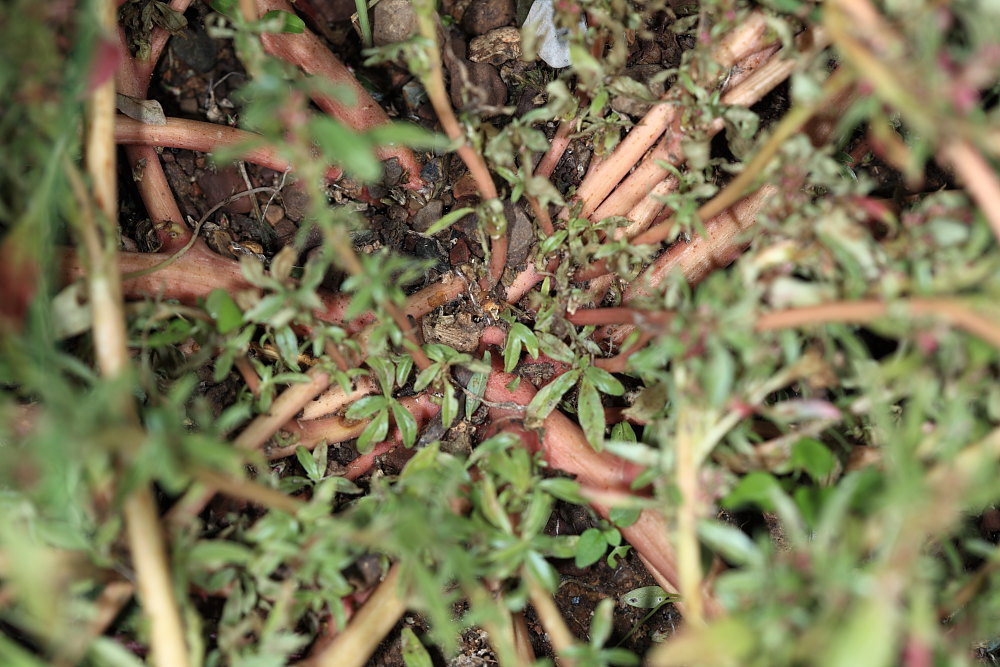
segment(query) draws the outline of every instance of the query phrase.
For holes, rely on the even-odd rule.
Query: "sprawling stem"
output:
[[[115,118],[115,139],[119,144],[167,147],[210,153],[219,149],[240,146],[245,147],[239,158],[279,172],[288,171],[293,167],[270,146],[260,144],[261,138],[254,133],[219,124],[169,117],[165,125],[151,125],[120,115]],[[342,170],[331,166],[327,171],[327,179],[333,181],[341,178]]]
[[[577,191],[577,198],[583,202],[582,216],[590,217],[607,196],[673,122],[677,114],[676,102],[678,93],[673,89],[664,96],[664,103],[656,104],[626,136],[608,159],[584,179]],[[739,60],[763,48],[766,25],[762,15],[755,12],[723,39],[713,52],[713,59],[724,68],[730,67]]]
[[[361,85],[354,76],[314,33],[305,28],[302,33],[265,33],[261,37],[264,48],[271,54],[298,66],[307,73],[324,79],[332,84],[350,91],[354,98],[353,104],[344,104],[326,95],[317,93],[312,96],[315,103],[322,109],[347,125],[359,131],[364,131],[389,121],[387,114],[382,108]],[[378,154],[381,159],[396,158],[402,168],[408,175],[407,188],[420,189],[425,185],[420,177],[420,164],[411,150],[404,146],[379,148]],[[255,0],[260,15],[276,10],[293,13],[291,5],[284,0]]]

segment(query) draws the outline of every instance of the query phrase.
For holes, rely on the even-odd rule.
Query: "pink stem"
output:
[[[125,116],[117,116],[115,127],[116,143],[128,145],[159,146],[210,153],[222,147],[246,146],[239,158],[282,173],[293,167],[271,147],[259,145],[260,136],[254,133],[219,124],[176,118],[167,118],[167,124],[161,126],[146,124]],[[331,181],[339,180],[343,172],[337,167],[329,167],[326,178]]]
[[[354,76],[314,33],[306,29],[301,33],[262,34],[261,39],[267,52],[299,67],[307,73],[322,78],[331,84],[348,89],[354,98],[354,104],[346,105],[328,96],[318,93],[312,95],[314,102],[322,109],[342,122],[359,131],[363,131],[389,122],[388,115],[360,84]],[[420,177],[421,166],[412,151],[405,147],[398,146],[379,149],[378,154],[381,159],[397,158],[402,169],[410,175],[406,187],[419,190],[424,184]],[[294,13],[292,6],[284,0],[255,0],[260,14],[275,10]]]

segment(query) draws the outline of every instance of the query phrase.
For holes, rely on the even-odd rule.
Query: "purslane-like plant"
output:
[[[413,3],[419,33],[372,56],[406,64],[422,84],[447,138],[390,118],[284,0],[215,2],[209,29],[233,43],[250,78],[239,94],[239,129],[174,118],[155,126],[114,113],[114,90],[143,101],[168,33],[157,27],[135,57],[109,3],[95,2],[73,15],[46,15],[19,1],[25,43],[60,27],[73,30],[74,51],[41,48],[34,62],[48,90],[2,65],[2,136],[14,149],[0,188],[7,234],[0,249],[7,293],[2,305],[4,409],[0,591],[6,628],[0,653],[11,664],[136,662],[146,648],[155,664],[363,664],[408,607],[428,619],[428,642],[453,653],[462,628],[480,626],[502,664],[534,662],[523,613],[530,604],[564,664],[635,664],[635,655],[608,646],[613,605],[599,604],[587,640],[572,637],[553,602],[562,558],[584,567],[629,546],[685,616],[683,631],[643,657],[651,664],[930,664],[934,659],[966,660],[974,645],[991,640],[996,530],[973,531],[967,518],[994,503],[1000,403],[995,380],[1000,331],[992,303],[998,287],[995,68],[1000,16],[977,3],[880,10],[865,0],[783,4],[752,10],[729,2],[666,10],[675,31],[691,42],[661,99],[628,129],[609,102],[643,87],[623,74],[629,43],[662,15],[623,3],[556,3],[556,21],[569,28],[574,65],[547,85],[545,102],[525,115],[493,124],[455,113],[445,90],[443,25],[432,2]],[[293,244],[265,258],[223,259],[181,215],[161,166],[157,145],[209,152],[284,172],[266,196],[293,179],[309,201]],[[416,149],[455,150],[476,185],[479,202],[456,206],[424,233],[445,240],[462,217],[473,214],[486,256],[407,290],[430,269],[390,248],[364,253],[351,235],[366,224],[357,212],[328,202],[339,178],[372,185],[392,158],[404,174],[392,195],[415,211],[430,193]],[[158,253],[120,252],[114,142],[122,143],[159,246]],[[572,137],[601,141],[581,182],[561,192],[548,178]],[[460,350],[423,339],[421,319],[444,310],[468,313],[472,343]],[[558,502],[589,505],[599,526],[574,536],[547,527]],[[535,244],[522,265],[509,261],[515,207],[526,202]],[[955,174],[940,193],[917,187],[931,156]],[[909,195],[894,197],[880,171],[893,167],[908,177]],[[759,517],[773,524],[770,537],[742,529],[735,515]],[[185,12],[188,1],[149,5],[162,17]],[[298,259],[310,229],[322,239],[322,249]],[[389,476],[375,462],[393,451],[401,461]],[[134,594],[143,612],[114,621]],[[766,97],[787,79],[787,106]],[[334,267],[345,275],[334,292],[326,279]],[[209,402],[201,393],[211,385],[226,395]],[[59,631],[87,621],[79,639]]]

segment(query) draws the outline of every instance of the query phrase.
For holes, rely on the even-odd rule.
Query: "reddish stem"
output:
[[[331,84],[349,90],[354,97],[354,104],[346,105],[326,95],[315,93],[311,97],[319,107],[342,122],[359,131],[363,131],[389,122],[388,115],[360,84],[354,76],[314,33],[307,28],[301,33],[267,33],[260,36],[267,52],[299,67],[307,73],[321,78]],[[386,160],[395,157],[408,177],[405,187],[416,190],[423,187],[424,183],[420,177],[421,166],[410,149],[399,146],[378,149],[379,158]],[[274,10],[294,13],[292,6],[284,0],[256,0],[257,7],[261,15]]]
[[[236,146],[247,146],[238,158],[278,172],[290,171],[292,167],[273,147],[259,144],[260,136],[254,133],[219,124],[168,117],[166,125],[159,126],[146,124],[124,116],[117,116],[115,127],[115,141],[120,144],[168,147],[210,153],[222,148],[230,148]],[[329,167],[326,176],[329,181],[339,180],[343,173],[338,167]]]

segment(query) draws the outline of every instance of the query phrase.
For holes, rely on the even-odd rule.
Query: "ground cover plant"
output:
[[[384,0],[374,3],[256,0],[11,3],[0,6],[0,260],[0,504],[0,656],[6,665],[189,665],[921,665],[992,663],[1000,638],[998,539],[1000,216],[999,9],[988,1],[932,2],[552,2],[552,24],[523,23],[532,2]],[[545,27],[566,32],[561,46],[544,41]]]

